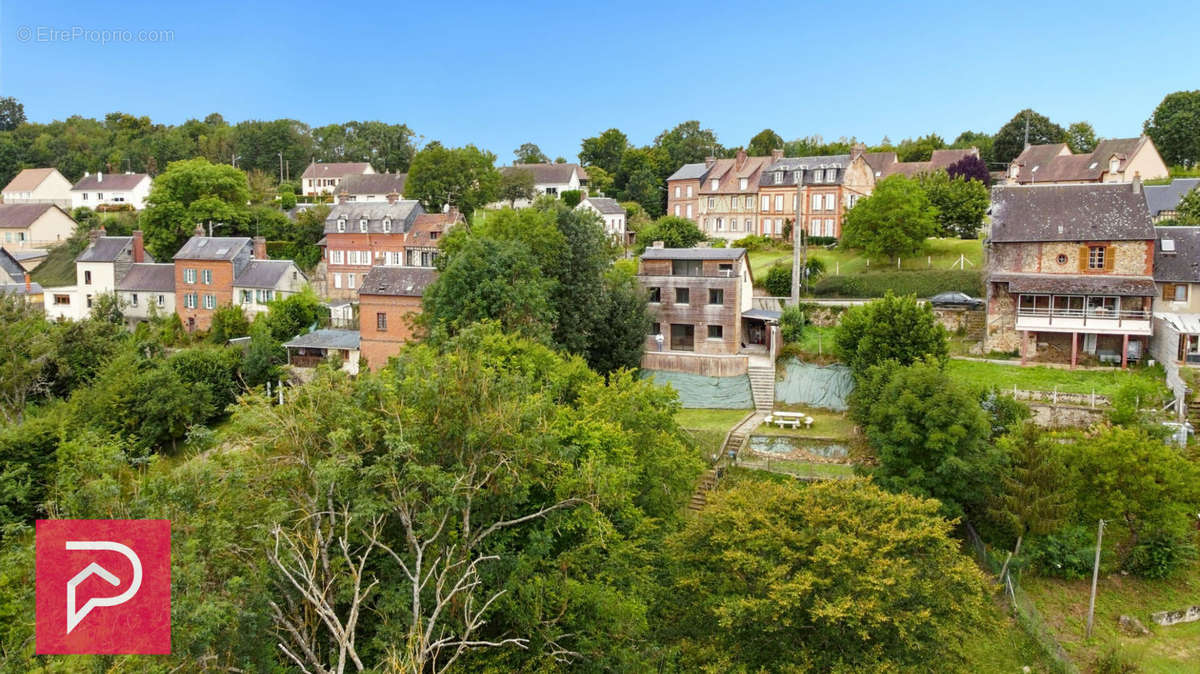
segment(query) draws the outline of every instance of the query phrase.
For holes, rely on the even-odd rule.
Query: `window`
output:
[[[336,272],[333,276],[334,283],[334,287],[338,289],[342,288],[342,274]]]
[[[391,233],[391,220],[385,218],[382,222],[382,231],[386,233]]]
[[[138,307],[138,297],[137,293],[131,293],[129,297],[130,297],[130,307]]]
[[[764,212],[768,211],[770,207],[770,197],[767,195],[763,195],[761,198],[761,210]]]
[[[88,285],[92,284],[92,272],[89,270],[84,270],[84,284]]]
[[[720,263],[718,266],[719,271],[721,271],[723,276],[732,276],[733,265],[730,263]]]
[[[440,232],[436,231],[432,231],[428,234],[431,240],[436,240],[439,238]]]
[[[812,210],[816,211],[821,209],[821,195],[815,194],[812,197]]]
[[[693,196],[693,186],[689,185],[687,187],[686,194],[689,199]]]
[[[709,197],[708,200],[708,208],[711,209],[715,208],[715,198],[713,197]]]
[[[265,304],[273,300],[273,290],[268,289],[264,290],[256,290],[256,296],[257,302],[261,304]]]
[[[1107,255],[1105,246],[1088,246],[1088,257],[1087,268],[1094,270],[1102,270],[1106,268],[1106,259]]]
[[[161,294],[157,296],[157,306],[162,308],[165,304],[165,295]]]
[[[783,201],[784,203],[783,195],[775,195],[775,212],[783,212]]]
[[[709,325],[707,328],[707,334],[709,339],[723,339],[723,326],[719,325]]]
[[[675,288],[675,304],[690,304],[690,293],[688,288]]]
[[[368,231],[368,221],[365,217],[359,220],[359,230],[364,233]]]
[[[835,204],[836,196],[831,193],[824,195],[825,210],[835,210]]]
[[[678,185],[674,187],[674,197],[676,198],[680,198],[681,194],[681,189]]]
[[[687,204],[686,207],[686,217],[690,219],[691,218],[693,217],[692,206],[692,204]]]
[[[677,203],[674,207],[674,215],[678,217],[679,216],[681,215],[681,206]]]
[[[341,250],[331,250],[329,254],[330,256],[330,263],[340,265],[345,263],[345,251]]]
[[[748,186],[748,178],[744,177],[739,179],[739,191],[743,191],[747,190]]]
[[[403,262],[402,253],[400,252],[393,251],[387,253],[387,264],[393,266],[402,266]]]
[[[208,285],[212,285],[212,271],[208,269],[201,270],[202,283]]]
[[[736,196],[730,196],[730,210],[739,210],[740,199]]]
[[[336,225],[337,232],[342,233],[340,232],[345,232],[346,224],[346,219],[338,219]]]
[[[716,231],[723,231],[724,227],[723,219],[719,217],[716,220]]]
[[[824,182],[824,169],[818,169],[814,171],[814,175],[813,182],[818,183]]]
[[[1061,265],[1066,264],[1068,260],[1068,256],[1065,254],[1059,254],[1056,259],[1057,263]]]
[[[1118,158],[1114,157],[1110,160],[1109,173],[1117,173],[1119,170],[1120,162]]]
[[[348,273],[346,276],[346,286],[349,290],[355,288],[355,273]]]
[[[87,201],[88,199],[88,195],[85,191],[83,194],[82,192],[82,199],[83,201]]]
[[[54,305],[70,305],[70,295],[56,294],[54,297]]]
[[[184,295],[184,304],[185,308],[194,309],[198,307],[197,300],[197,293],[188,293]]]
[[[719,187],[719,180],[717,179],[712,179],[710,182],[710,189],[714,190],[714,191],[718,189]]]
[[[751,231],[752,224],[752,220],[750,218],[746,218],[748,219],[745,219],[745,227],[746,231]]]
[[[651,323],[651,329],[649,334],[654,335],[660,334],[661,330],[661,324],[657,322]]]
[[[745,198],[745,206],[746,210],[753,210],[753,196],[747,195]]]
[[[831,237],[834,236],[834,220],[830,219],[826,219],[824,222],[825,227],[825,231],[824,235],[827,237]]]
[[[86,296],[85,301],[86,307],[90,309],[93,305],[93,296],[89,294],[89,295]]]
[[[192,284],[196,283],[197,274],[195,269],[184,269],[183,275],[185,283]]]
[[[1163,299],[1176,302],[1186,302],[1188,298],[1188,284],[1164,284],[1163,291]]]
[[[383,312],[378,312],[376,315],[376,327],[377,331],[383,332],[387,332],[387,314]]]
[[[216,303],[215,296],[211,294],[204,294],[204,309],[215,309]]]
[[[702,260],[672,260],[672,274],[678,276],[700,276],[702,273]]]
[[[240,291],[240,300],[241,304],[250,304],[252,300],[252,291],[244,289]]]
[[[103,193],[98,192],[97,195],[97,200],[103,200]]]
[[[708,302],[711,305],[724,305],[724,289],[716,289],[710,288],[708,293],[709,297]]]
[[[661,303],[661,288],[657,287],[650,287],[649,290],[649,297],[648,301],[651,303]]]

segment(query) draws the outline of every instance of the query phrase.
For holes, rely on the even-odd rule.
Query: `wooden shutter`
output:
[[[1078,267],[1080,271],[1086,271],[1088,268],[1089,250],[1088,246],[1084,245],[1080,246],[1079,253]]]
[[[1172,300],[1174,296],[1174,286],[1171,284],[1164,284],[1162,292],[1162,300],[1167,301]]]
[[[1115,255],[1115,246],[1108,245],[1104,247],[1104,271],[1112,271],[1114,267]]]

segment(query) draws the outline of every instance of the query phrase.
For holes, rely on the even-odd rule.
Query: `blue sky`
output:
[[[20,98],[31,120],[48,121],[76,114],[98,117],[117,110],[172,124],[218,111],[228,120],[294,118],[315,125],[366,118],[405,123],[427,140],[481,145],[508,162],[518,144],[533,140],[549,155],[576,156],[580,139],[615,125],[639,145],[682,120],[698,119],[727,145],[739,145],[767,126],[789,139],[818,133],[827,139],[853,135],[870,143],[937,132],[950,141],[964,129],[993,132],[1023,107],[1032,107],[1062,125],[1085,119],[1106,137],[1137,135],[1153,107],[1170,91],[1200,88],[1200,52],[1195,49],[1200,2],[856,2],[701,2],[681,3],[405,2],[19,2],[0,0],[0,94]],[[171,30],[170,42],[100,43],[83,39],[45,41],[47,29],[74,29]]]

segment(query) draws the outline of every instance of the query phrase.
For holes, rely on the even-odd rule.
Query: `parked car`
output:
[[[956,291],[947,291],[934,296],[929,300],[932,305],[939,307],[963,307],[974,309],[983,307],[984,303],[983,299],[974,298],[964,293]]]

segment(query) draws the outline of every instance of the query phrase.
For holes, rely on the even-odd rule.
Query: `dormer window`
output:
[[[336,224],[338,232],[345,232],[346,226],[346,219],[338,219]]]
[[[774,184],[778,185],[783,182],[783,175],[784,175],[782,171],[778,171],[774,173]]]
[[[391,232],[391,227],[392,223],[390,219],[385,218],[382,222],[382,228],[383,232]]]
[[[364,233],[368,231],[368,221],[365,217],[359,220],[359,226],[360,232]]]
[[[1119,158],[1115,157],[1110,159],[1109,170],[1110,173],[1115,173],[1119,172],[1120,162]]]
[[[710,186],[711,190],[715,191],[719,189],[719,179],[712,179],[710,182]]]
[[[802,172],[801,170],[797,170],[793,172],[794,176],[794,180],[797,185],[801,184]]]
[[[748,178],[744,177],[739,179],[739,191],[743,191],[747,190],[748,186]]]
[[[815,169],[814,174],[813,181],[816,183],[824,182],[824,169]]]

